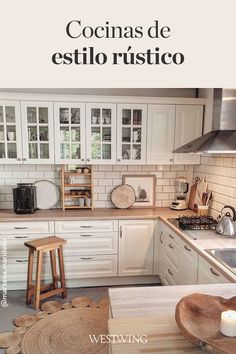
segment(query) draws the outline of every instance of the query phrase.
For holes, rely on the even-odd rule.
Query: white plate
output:
[[[37,203],[37,208],[40,209],[49,209],[53,207],[58,203],[60,195],[59,190],[56,184],[51,181],[45,180],[42,180],[35,182],[36,189]]]

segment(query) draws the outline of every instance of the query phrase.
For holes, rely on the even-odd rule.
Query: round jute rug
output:
[[[92,336],[93,340],[101,335],[106,335],[108,331],[107,326],[108,317],[105,311],[100,308],[70,308],[52,314],[38,321],[35,325],[30,328],[24,336],[21,345],[21,350],[22,354],[104,354],[108,354],[108,345],[100,342],[96,343],[91,341],[90,336]]]

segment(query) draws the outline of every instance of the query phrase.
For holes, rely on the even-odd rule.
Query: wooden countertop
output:
[[[85,220],[120,219],[157,219],[158,217],[169,218],[175,218],[181,215],[190,215],[195,214],[191,211],[175,211],[168,208],[161,208],[143,209],[145,208],[137,209],[133,208],[127,209],[98,208],[93,210],[68,210],[64,211],[60,209],[42,210],[38,210],[32,214],[15,214],[13,210],[0,210],[0,222],[28,221],[40,221],[71,220]]]
[[[109,290],[111,314],[108,324],[110,335],[123,336],[123,338],[133,335],[137,337],[141,335],[147,336],[147,343],[145,344],[135,342],[133,343],[123,343],[117,339],[111,346],[111,354],[137,354],[146,353],[153,354],[157,353],[166,354],[184,354],[188,353],[197,354],[204,353],[204,351],[195,347],[182,336],[175,321],[175,308],[180,299],[185,296],[195,292],[209,294],[229,298],[236,295],[236,284],[214,284],[209,285],[149,287],[115,288]]]

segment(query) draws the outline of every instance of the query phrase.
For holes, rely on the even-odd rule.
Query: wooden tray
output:
[[[211,353],[224,354],[236,354],[236,337],[227,337],[219,332],[221,316],[221,312],[231,309],[232,310],[236,310],[236,296],[229,299],[225,299],[221,297],[199,294],[195,294],[189,295],[181,299],[176,308],[175,318],[182,334],[193,344]]]

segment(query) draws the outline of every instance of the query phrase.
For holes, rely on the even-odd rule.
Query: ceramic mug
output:
[[[84,168],[83,171],[84,174],[88,174],[90,172],[89,168]]]
[[[15,139],[15,132],[8,132],[7,134],[9,142],[10,141],[14,141]]]
[[[91,198],[86,198],[85,201],[85,205],[88,207],[92,206],[91,205]]]
[[[96,116],[92,116],[92,120],[91,118],[92,124],[97,124],[98,122],[98,118]]]

